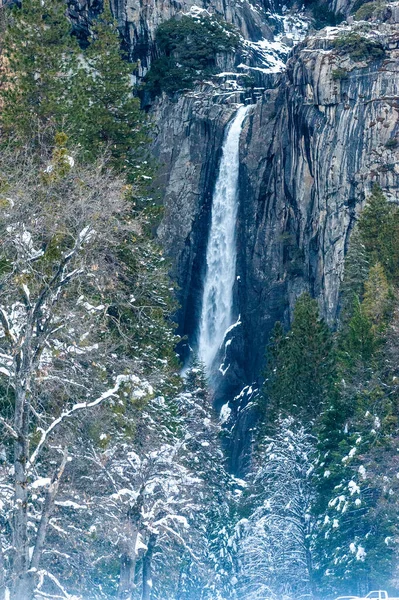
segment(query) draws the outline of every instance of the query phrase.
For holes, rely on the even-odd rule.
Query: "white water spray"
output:
[[[199,358],[209,373],[226,332],[232,323],[233,288],[236,274],[236,242],[235,235],[238,204],[239,146],[242,127],[249,106],[241,106],[227,129],[223,145],[221,162],[212,200],[212,213],[206,260],[206,272],[204,286],[201,318],[200,323],[198,352]]]

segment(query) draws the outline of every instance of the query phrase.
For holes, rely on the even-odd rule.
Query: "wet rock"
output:
[[[333,327],[339,310],[339,287],[350,234],[360,210],[374,183],[378,183],[392,201],[399,202],[399,151],[389,140],[399,137],[399,32],[395,24],[381,23],[365,35],[376,36],[385,48],[385,57],[378,60],[368,58],[357,62],[334,47],[334,38],[352,31],[352,27],[330,28],[317,33],[295,48],[283,76],[269,76],[265,83],[270,87],[248,101],[256,102],[244,126],[241,145],[240,186],[240,206],[238,222],[238,251],[235,314],[241,316],[241,323],[229,348],[227,359],[230,365],[225,374],[218,373],[216,401],[218,406],[236,397],[244,385],[261,381],[268,338],[276,319],[289,324],[296,298],[307,289],[318,299],[322,313]],[[236,109],[248,94],[224,90],[215,84],[202,87],[172,102],[165,97],[154,108],[159,130],[155,148],[163,169],[161,184],[165,192],[165,217],[159,231],[160,237],[172,259],[182,307],[179,316],[180,330],[195,344],[195,329],[199,313],[212,192],[217,170],[224,128]],[[230,442],[232,461],[239,472],[244,466],[244,451]],[[234,431],[240,431],[238,446],[242,443],[246,420],[238,409],[232,412],[237,420]]]

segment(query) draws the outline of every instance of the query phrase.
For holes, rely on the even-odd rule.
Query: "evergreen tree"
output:
[[[368,278],[365,283],[365,288],[363,304],[365,313],[372,323],[374,330],[378,333],[382,332],[386,326],[390,315],[390,310],[392,302],[392,294],[383,268],[380,262],[377,262],[370,270]]]
[[[357,296],[354,298],[352,311],[353,315],[339,339],[339,342],[342,349],[341,358],[341,366],[348,368],[355,367],[360,360],[365,365],[371,360],[377,348],[377,340],[373,328],[372,322],[364,307]]]
[[[312,509],[315,495],[315,489],[312,481],[316,456],[315,439],[303,426],[296,423],[294,417],[278,420],[274,435],[264,437],[259,444],[250,473],[247,478],[248,487],[245,492],[245,501],[248,517],[241,519],[236,528],[238,552],[238,589],[240,598],[252,598],[262,600],[266,598],[313,598],[313,538],[315,519]]]
[[[93,25],[88,47],[83,56],[81,66],[77,72],[72,90],[72,99],[69,119],[72,136],[75,142],[81,145],[86,159],[93,160],[107,150],[111,153],[113,166],[119,171],[125,171],[129,182],[135,181],[142,171],[149,168],[141,163],[148,146],[148,130],[145,113],[140,110],[140,101],[133,97],[132,74],[133,66],[121,55],[120,40],[116,22],[113,17],[107,0],[104,4],[104,10]]]
[[[397,247],[398,208],[387,201],[379,188],[374,188],[353,235],[345,267],[341,324],[338,336],[339,373],[342,378],[340,393],[331,403],[329,410],[324,413],[318,435],[320,456],[317,471],[317,502],[314,509],[319,516],[319,529],[317,537],[318,569],[321,589],[334,593],[366,593],[370,587],[384,587],[391,577],[394,563],[397,513],[397,483],[391,467],[396,445],[396,426],[397,420],[395,375],[396,367],[390,368],[396,361],[391,359],[393,327],[389,325],[391,320],[394,296],[392,286],[397,279],[398,260]]]
[[[329,397],[335,393],[335,355],[332,335],[327,325],[320,317],[317,302],[306,292],[298,299],[294,311],[292,326],[286,337],[282,336],[282,330],[280,324],[275,328],[271,354],[269,362],[265,390],[272,411],[280,411],[284,414],[296,415],[305,420],[314,420],[319,416]]]
[[[353,311],[356,299],[362,300],[364,292],[364,284],[368,276],[370,266],[369,257],[362,239],[358,226],[356,226],[350,238],[350,242],[348,252],[345,261],[343,279],[340,290],[340,297],[341,311],[340,320],[343,327],[353,315]]]
[[[396,442],[392,437],[391,414],[392,409],[378,381],[374,381],[369,390],[357,394],[353,401],[354,409],[352,416],[348,419],[342,432],[340,443],[334,448],[321,455],[318,490],[319,498],[318,510],[319,524],[316,546],[319,584],[321,588],[335,594],[342,593],[364,594],[371,588],[380,588],[386,586],[394,571],[395,538],[397,530],[397,499],[398,487],[396,475],[392,469],[392,456]],[[322,437],[320,449],[326,450]]]
[[[132,95],[134,90],[131,79],[132,67],[121,54],[118,30],[110,10],[109,3],[105,2],[103,11],[93,26],[88,47],[84,50],[80,49],[75,37],[71,35],[71,25],[66,15],[66,6],[63,0],[25,0],[19,5],[14,5],[9,16],[10,23],[5,34],[3,44],[7,67],[4,71],[0,91],[0,98],[3,104],[0,122],[5,142],[14,139],[24,144],[33,144],[37,147],[52,141],[55,131],[65,131],[68,135],[70,144],[81,149],[83,161],[93,161],[107,152],[111,155],[112,165],[117,171],[125,173],[128,183],[140,184],[149,180],[147,157],[149,125],[144,112],[140,110],[139,100]],[[142,186],[131,190],[140,195]]]
[[[373,264],[377,261],[381,263],[389,280],[397,283],[399,276],[399,209],[395,204],[388,202],[381,189],[377,186],[375,186],[360,216],[358,225],[362,241],[369,257],[370,263]]]
[[[0,90],[2,105],[0,121],[3,136],[7,140],[17,138],[20,142],[31,144],[42,142],[43,136],[52,139],[54,131],[63,127],[69,111],[68,105],[73,83],[73,75],[76,71],[79,48],[76,39],[71,36],[71,27],[66,15],[66,6],[64,0],[25,0],[19,4],[14,4],[8,15],[8,24],[2,43],[2,48],[6,67],[3,72]]]
[[[377,358],[377,352],[384,340],[383,334],[387,326],[392,308],[392,291],[389,285],[382,266],[378,261],[370,270],[367,280],[363,283],[363,302],[355,293],[351,311],[351,318],[344,323],[339,333],[338,342],[341,369],[347,383],[356,379],[365,381],[366,374],[364,369],[372,366]]]

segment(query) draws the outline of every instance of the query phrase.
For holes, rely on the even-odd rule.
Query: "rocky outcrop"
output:
[[[273,40],[275,32],[282,30],[281,24],[274,14],[277,7],[267,0],[258,1],[254,0],[111,0],[111,7],[125,41],[125,47],[132,61],[138,62],[137,74],[142,77],[146,72],[152,60],[156,55],[156,48],[154,43],[155,33],[158,26],[165,21],[182,14],[194,14],[202,10],[206,10],[227,22],[234,25],[241,34],[244,40],[255,42],[262,40]],[[87,36],[88,27],[91,20],[101,12],[104,0],[68,0],[69,14],[73,21],[76,33],[84,42]]]
[[[163,171],[162,187],[165,191],[165,216],[160,229],[160,237],[173,260],[175,276],[180,287],[180,331],[194,340],[200,299],[212,191],[224,128],[236,109],[237,103],[246,100],[255,103],[244,126],[241,151],[236,313],[241,319],[229,334],[229,343],[221,350],[216,402],[220,405],[230,398],[230,422],[240,437],[230,441],[236,467],[242,465],[245,452],[242,438],[253,422],[250,411],[251,397],[244,393],[234,403],[233,398],[244,385],[259,381],[270,331],[277,319],[289,323],[296,297],[308,289],[318,299],[323,314],[333,326],[339,309],[339,287],[350,233],[373,183],[380,184],[391,200],[399,202],[399,152],[394,140],[399,138],[399,29],[391,12],[390,21],[372,26],[364,23],[324,29],[296,47],[282,76],[267,76],[267,88],[258,99],[237,90],[208,85],[180,98],[174,103],[164,98],[155,109],[159,130],[155,146]],[[333,40],[355,31],[382,44],[385,49],[385,57],[376,60],[371,57],[353,60],[345,49],[337,50]]]
[[[140,75],[144,74],[156,52],[154,45],[155,31],[161,23],[179,14],[186,14],[193,10],[204,9],[219,16],[226,21],[236,26],[245,39],[256,42],[264,38],[273,40],[273,21],[267,0],[262,3],[251,0],[203,0],[115,0],[115,13],[131,50],[131,56],[134,61],[140,60]]]
[[[277,318],[288,323],[297,296],[307,288],[317,298],[324,315],[333,326],[339,307],[339,287],[348,240],[355,220],[373,184],[378,183],[392,201],[399,201],[399,151],[394,142],[399,136],[399,31],[398,25],[379,25],[378,34],[360,26],[359,33],[378,39],[386,49],[385,59],[373,60],[368,57],[361,61],[354,61],[345,52],[337,53],[333,40],[350,32],[354,28],[326,29],[298,46],[288,63],[285,77],[278,89],[268,92],[256,106],[248,125],[242,160],[239,239],[246,241],[240,249],[239,273],[241,277],[239,300],[249,356],[256,356],[247,363],[247,377],[256,377],[263,360],[262,354],[253,352],[254,348],[264,348],[271,326]]]

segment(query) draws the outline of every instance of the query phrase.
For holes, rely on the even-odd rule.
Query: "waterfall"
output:
[[[239,146],[242,127],[249,106],[241,106],[227,129],[224,140],[220,167],[213,194],[211,224],[207,248],[206,263],[206,270],[199,333],[198,356],[209,373],[226,332],[232,323],[233,290],[236,272],[236,242],[235,235],[238,204]]]

